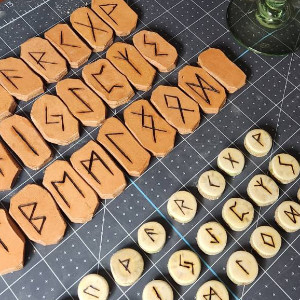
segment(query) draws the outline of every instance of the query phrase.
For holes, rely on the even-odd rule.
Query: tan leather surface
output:
[[[134,102],[124,110],[124,120],[126,125],[132,133],[141,144],[145,148],[150,151],[153,155],[162,157],[169,153],[173,149],[176,135],[176,130],[167,123],[155,110],[152,106],[147,100],[142,99]]]
[[[210,114],[218,113],[225,103],[226,99],[226,93],[223,87],[212,77],[203,69],[198,67],[186,66],[180,70],[178,76],[178,83],[179,87],[183,89],[188,95],[198,102],[203,112]]]
[[[10,190],[12,187],[15,181],[22,169],[9,152],[4,145],[0,142],[0,191]]]
[[[118,168],[114,162],[103,149],[100,145],[93,141],[90,141],[78,150],[72,154],[70,160],[74,169],[85,179],[98,194],[102,199],[109,199],[113,198],[117,196],[123,191],[126,186],[126,181],[123,172]]]
[[[21,51],[20,56],[31,68],[45,79],[49,83],[58,82],[62,77],[66,75],[68,71],[66,61],[55,49],[48,40],[43,39],[39,37],[34,37],[21,44]]]
[[[0,209],[0,275],[2,275],[19,270],[23,268],[24,259],[25,238],[21,231],[13,221],[8,214],[4,209]]]
[[[87,7],[82,7],[77,9],[71,14],[70,19],[72,26],[91,47],[95,52],[103,51],[107,47],[112,44],[114,35],[113,34],[113,30],[95,14],[92,10]]]
[[[14,112],[17,105],[13,97],[0,85],[0,121],[7,117],[11,116]]]
[[[114,117],[110,117],[112,118],[107,119],[101,127],[98,134],[97,139],[114,157],[127,172],[130,176],[140,176],[145,170],[148,167],[151,156],[138,142],[124,125],[121,121]]]
[[[106,54],[106,58],[110,60],[113,65],[122,73],[127,77],[130,82],[134,85],[136,89],[144,91],[148,91],[152,86],[153,81],[155,77],[156,72],[154,68],[146,61],[134,46],[126,43],[117,42],[112,45],[108,50]]]
[[[78,223],[84,223],[90,221],[99,205],[98,196],[94,191],[72,167],[67,161],[57,160],[46,168],[43,180],[43,184],[52,195],[54,199],[62,210],[70,220],[71,222]]]
[[[106,113],[106,108],[101,98],[96,95],[82,80],[78,79],[65,79],[57,83],[56,88],[56,92],[57,94],[65,104],[71,112],[83,125],[87,126],[91,126],[95,127],[100,125],[104,121]]]
[[[66,228],[66,224],[54,200],[49,192],[45,189],[35,184],[28,184],[11,198],[9,212],[10,214],[30,240],[43,245],[49,245],[56,244],[63,238]]]
[[[100,59],[87,65],[83,68],[82,75],[86,83],[112,108],[115,108],[127,102],[134,96],[134,92],[126,77],[122,74],[113,66],[109,60],[105,59]]]
[[[52,159],[52,155],[51,151],[49,147],[43,138],[33,125],[27,118],[18,115],[14,115],[8,118],[7,118],[0,123],[0,134],[2,138],[6,143],[17,155],[22,161],[24,165],[34,170],[41,168],[45,164]]]
[[[194,100],[189,97],[177,87],[166,86],[160,85],[152,93],[151,98],[151,102],[160,113],[164,117],[168,123],[178,130],[179,133],[183,134],[187,134],[193,132],[199,124],[200,120],[200,115],[199,106]]]
[[[25,101],[30,100],[45,91],[44,90],[43,82],[40,77],[35,74],[24,62],[23,60],[16,58],[10,57],[5,59],[0,60],[0,83],[11,95],[20,100]]]
[[[111,27],[115,30],[116,35],[121,36],[125,36],[130,34],[135,28],[138,20],[138,16],[127,4],[124,0],[93,0],[91,6],[94,11]]]
[[[77,120],[73,116],[63,102],[56,96],[46,94],[35,101],[32,107],[31,113],[30,115],[33,122],[40,132],[45,139],[50,142],[55,144],[62,145],[67,145],[71,143],[79,138],[79,125]]]
[[[146,60],[154,66],[161,72],[168,72],[172,70],[176,67],[177,58],[178,58],[177,50],[169,43],[162,37],[157,33],[151,31],[143,30],[133,35],[133,41],[134,45]]]
[[[65,58],[69,63],[72,68],[77,68],[86,62],[90,56],[92,52],[88,46],[75,34],[68,24],[58,24],[49,30],[44,33],[45,38],[51,42],[51,43]]]
[[[229,93],[233,93],[245,85],[246,81],[246,76],[244,72],[235,64],[230,60],[227,57],[221,50],[213,48],[209,48],[209,49],[201,53],[198,57],[198,64],[212,76],[227,89]]]

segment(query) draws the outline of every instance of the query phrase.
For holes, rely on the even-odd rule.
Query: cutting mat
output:
[[[275,258],[265,260],[258,258],[260,269],[258,278],[252,285],[238,287],[229,282],[225,271],[226,261],[232,252],[239,249],[251,250],[249,243],[250,235],[257,225],[268,224],[277,227],[274,221],[274,211],[279,203],[288,199],[296,200],[299,178],[294,183],[280,187],[280,200],[267,208],[256,208],[255,220],[247,230],[239,233],[228,230],[228,245],[221,255],[207,256],[199,251],[195,239],[198,228],[206,221],[217,220],[222,223],[221,209],[226,199],[237,196],[247,198],[246,191],[247,183],[257,173],[267,173],[269,159],[277,153],[287,152],[300,159],[300,52],[283,57],[263,57],[247,51],[236,43],[226,27],[226,11],[229,0],[128,0],[129,4],[139,15],[138,30],[146,27],[158,32],[173,44],[179,52],[180,56],[177,68],[170,73],[157,75],[155,85],[176,85],[178,70],[187,64],[195,64],[199,53],[209,46],[220,48],[247,73],[248,81],[245,87],[229,97],[226,105],[219,114],[211,116],[203,115],[200,127],[190,136],[177,136],[176,146],[168,156],[162,159],[153,158],[147,171],[138,179],[128,178],[128,186],[122,195],[112,200],[104,201],[92,221],[84,225],[69,224],[64,240],[59,245],[44,247],[27,241],[25,266],[23,270],[0,278],[0,299],[62,300],[77,299],[77,284],[86,273],[97,272],[108,280],[111,290],[110,300],[125,299],[141,299],[142,290],[146,283],[153,279],[165,279],[172,285],[176,299],[192,300],[201,284],[217,276],[230,288],[232,299],[283,300],[287,299],[300,300],[300,239],[297,233],[287,234],[280,230],[283,241],[282,249]],[[18,56],[20,44],[29,38],[38,35],[60,22],[68,22],[70,13],[76,8],[91,3],[78,0],[11,0],[0,3],[0,57]],[[216,157],[221,150],[229,146],[239,147],[246,154],[246,166],[242,174],[235,178],[229,178],[225,193],[219,201],[210,202],[200,197],[195,186],[199,175],[207,169],[216,168]],[[109,262],[112,253],[124,247],[132,247],[139,250],[145,261],[145,272],[139,281],[131,287],[123,288],[116,285],[111,278]],[[201,276],[195,284],[187,287],[180,287],[171,279],[166,268],[168,259],[175,250],[193,248],[202,258]],[[180,189],[192,191],[198,200],[198,213],[191,223],[183,225],[167,220],[166,202],[170,195]],[[166,245],[160,253],[151,256],[144,253],[137,246],[137,229],[144,221],[157,220],[165,226],[168,236]],[[268,156],[261,158],[250,157],[243,147],[243,139],[248,129],[260,127],[269,131],[275,141],[272,151]],[[44,169],[37,171],[24,169],[12,192],[0,193],[1,205],[8,209],[10,198],[27,183],[41,183]],[[73,152],[83,146],[87,141],[96,137],[98,128],[82,127],[80,139],[71,145],[63,147],[54,146],[56,157],[68,159]],[[28,117],[33,101],[26,103],[19,103],[17,112]],[[110,116],[117,115],[121,118],[124,107],[109,112]],[[68,77],[80,77],[81,69],[69,71]],[[134,99],[150,97],[151,91],[146,93],[137,92]],[[90,63],[106,54],[92,54]],[[55,85],[49,85],[47,92],[55,95]],[[124,40],[131,41],[131,35]]]

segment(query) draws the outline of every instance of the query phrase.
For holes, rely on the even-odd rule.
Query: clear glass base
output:
[[[275,11],[273,16],[273,11],[269,12],[271,8],[267,7],[268,10],[265,14],[265,3],[263,2],[263,7],[259,7],[264,0],[232,0],[228,7],[227,16],[227,20],[230,31],[232,32],[237,41],[249,49],[262,54],[277,55],[284,55],[297,50],[300,46],[300,1],[296,0],[288,1],[287,5],[283,11],[275,10]],[[272,19],[268,14],[272,13]],[[276,14],[278,11],[278,17]]]

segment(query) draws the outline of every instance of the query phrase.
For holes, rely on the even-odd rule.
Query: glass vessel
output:
[[[253,51],[264,54],[275,55],[284,55],[288,53],[296,51],[300,45],[300,0],[232,0],[228,7],[227,16],[228,25],[235,38],[244,46]]]

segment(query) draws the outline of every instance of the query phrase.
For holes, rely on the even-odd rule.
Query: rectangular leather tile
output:
[[[41,97],[35,101],[32,107],[30,115],[33,122],[44,138],[46,140],[52,143],[60,145],[67,145],[71,143],[79,138],[79,125],[78,121],[70,112],[64,103],[56,96],[46,94]]]
[[[233,93],[245,85],[246,81],[246,74],[235,64],[230,60],[228,58],[221,50],[213,48],[209,48],[209,49],[201,53],[198,57],[198,64],[212,76],[227,89],[229,93]]]
[[[43,180],[43,184],[49,191],[52,195],[54,199],[62,210],[73,223],[84,223],[91,220],[99,204],[98,197],[95,192],[72,167],[67,161],[57,160],[46,168]]]
[[[114,35],[113,34],[113,30],[95,14],[92,10],[87,7],[82,7],[77,9],[71,14],[70,19],[73,28],[82,36],[95,52],[103,51],[107,47],[112,44]]]
[[[175,68],[178,56],[177,51],[175,48],[156,32],[146,30],[142,30],[137,33],[133,36],[133,41],[134,45],[146,60],[154,66],[161,72],[169,72]]]
[[[113,28],[117,36],[124,36],[128,35],[135,29],[137,24],[138,18],[137,14],[132,10],[124,0],[92,0],[91,7],[109,26]]]
[[[13,97],[0,85],[0,122],[7,117],[11,116],[14,112],[17,105]]]
[[[106,58],[123,74],[124,74],[136,89],[144,91],[148,91],[151,87],[156,74],[156,70],[147,62],[134,46],[125,43],[117,42],[112,45],[108,50],[106,54]]]
[[[150,155],[138,142],[124,125],[121,121],[114,117],[113,117],[106,120],[102,126],[100,127],[97,139],[114,157],[121,165],[125,169],[129,175],[134,176],[140,176],[145,170],[148,167],[150,159]]]
[[[74,168],[91,186],[98,194],[102,199],[109,199],[113,198],[117,196],[123,191],[126,186],[126,181],[123,172],[118,168],[114,162],[103,149],[100,145],[93,141],[90,141],[78,150],[72,154],[70,160]]]
[[[2,138],[5,142],[17,155],[22,161],[24,165],[34,170],[36,170],[40,168],[52,159],[52,155],[51,151],[49,147],[43,138],[35,128],[31,122],[26,118],[18,115],[14,115],[8,118],[7,118],[0,123],[0,134]]]
[[[212,77],[203,69],[198,67],[186,66],[180,70],[178,76],[178,83],[179,87],[183,89],[191,98],[198,102],[203,112],[210,114],[218,113],[225,103],[226,99],[226,93],[224,88]]]
[[[76,35],[69,25],[65,24],[57,24],[48,31],[44,33],[45,38],[51,42],[52,44],[65,58],[69,63],[72,68],[77,68],[86,62],[90,56],[92,52],[88,46]]]
[[[83,125],[95,127],[100,125],[104,121],[106,114],[106,108],[101,98],[96,95],[84,82],[79,79],[64,79],[57,83],[56,88],[56,93],[62,100],[71,112]]]
[[[194,100],[189,97],[177,87],[159,85],[152,93],[151,98],[151,102],[170,125],[177,129],[179,133],[183,134],[187,134],[193,132],[199,124],[200,120],[200,116],[199,105]]]
[[[127,102],[134,96],[134,92],[126,77],[122,74],[111,64],[109,60],[105,59],[100,59],[87,65],[83,68],[82,75],[86,83],[112,108],[115,108]]]
[[[31,68],[45,79],[49,83],[53,83],[59,81],[62,77],[66,75],[68,71],[66,61],[54,48],[48,41],[39,37],[35,37],[28,40],[21,45],[21,52],[20,56]]]
[[[40,77],[35,74],[24,62],[23,60],[16,58],[10,57],[5,59],[0,60],[0,84],[13,96],[19,100],[26,101],[30,100],[40,94],[44,92],[43,82]]]
[[[35,184],[28,184],[11,198],[9,212],[19,226],[29,239],[44,246],[56,244],[63,238],[66,228],[66,224],[54,200],[48,191],[40,186]]]
[[[162,157],[166,155],[173,149],[176,135],[176,130],[167,123],[155,110],[152,106],[147,100],[142,99],[134,102],[124,110],[124,120],[126,125],[141,144],[145,148],[150,151],[153,155]]]

